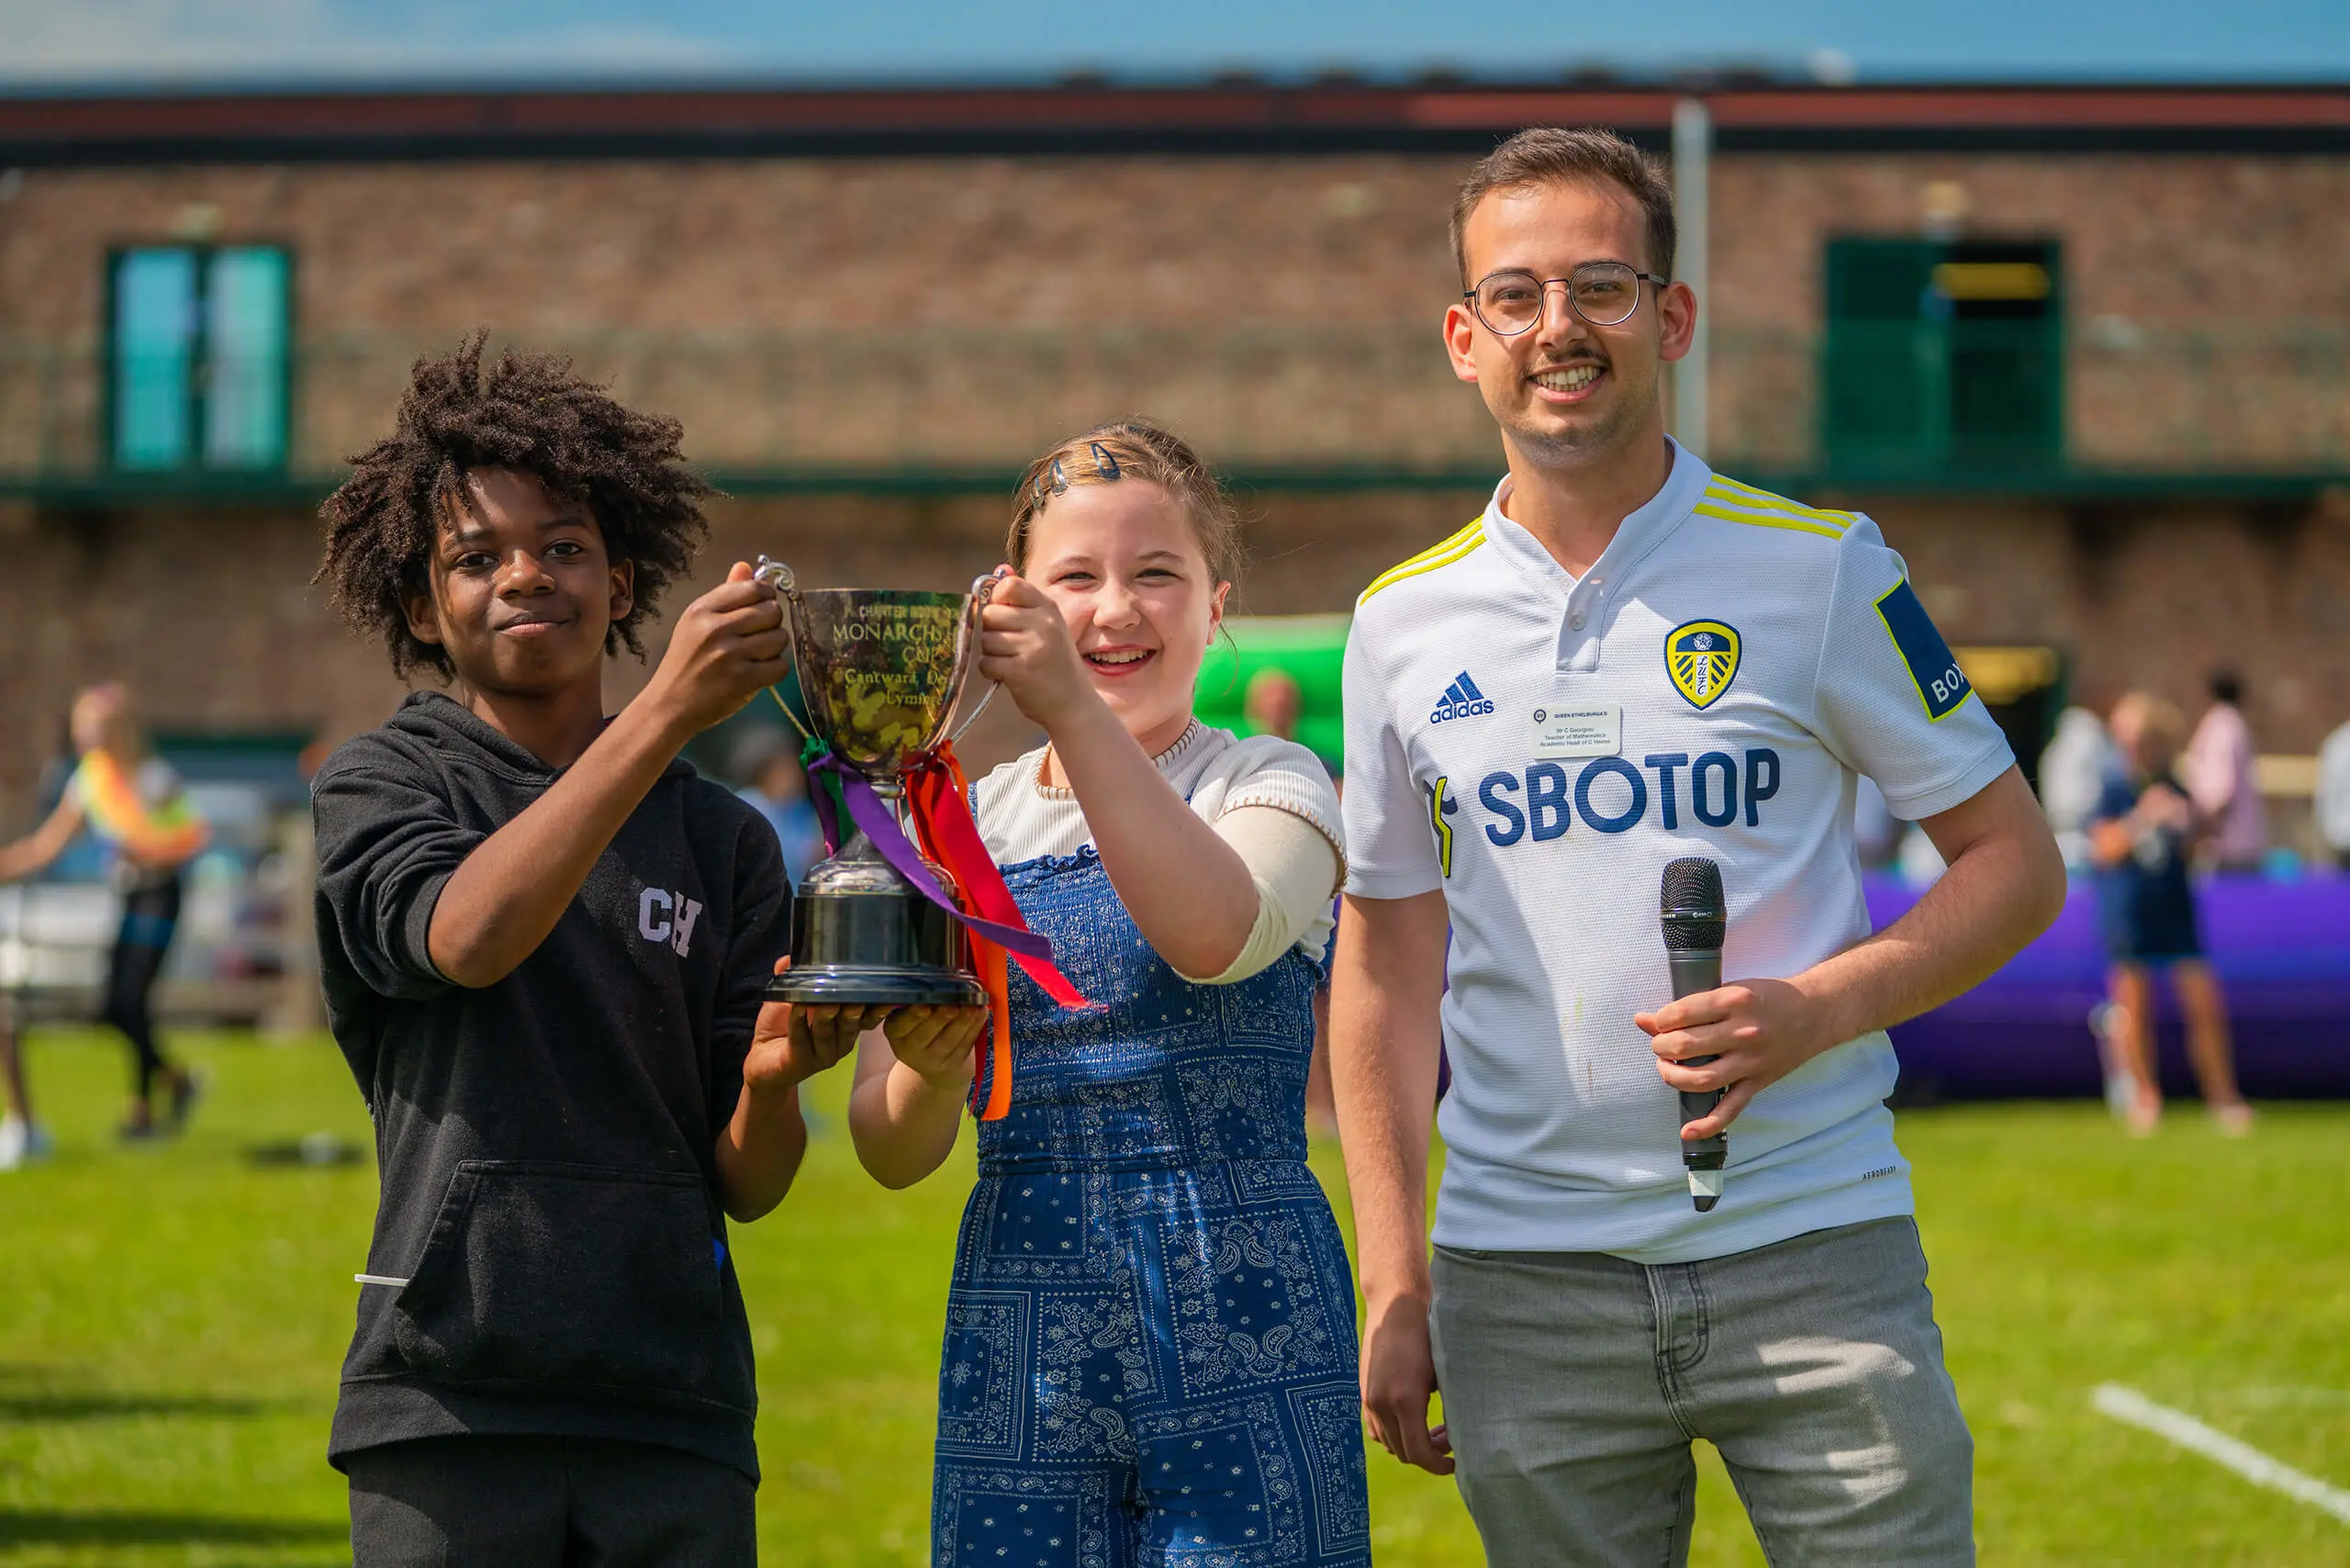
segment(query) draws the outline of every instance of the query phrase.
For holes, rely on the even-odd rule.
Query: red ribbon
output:
[[[915,758],[904,779],[911,813],[924,853],[947,870],[976,915],[1025,934],[1029,928],[979,833],[968,803],[969,784],[950,743],[943,742],[936,750]],[[967,923],[990,1002],[992,1028],[990,1047],[974,1047],[987,1073],[974,1072],[972,1104],[981,1121],[1001,1119],[1008,1111],[1013,1078],[1012,1040],[1008,1004],[1008,960],[1017,961],[1032,980],[1062,1007],[1092,1006],[1050,959],[1007,948]]]

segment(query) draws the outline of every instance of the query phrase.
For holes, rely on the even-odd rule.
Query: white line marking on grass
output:
[[[2156,1403],[2127,1386],[2105,1383],[2095,1389],[2092,1403],[2102,1414],[2153,1432],[2179,1446],[2203,1455],[2260,1486],[2282,1493],[2350,1524],[2350,1493],[2304,1473],[2179,1411]]]

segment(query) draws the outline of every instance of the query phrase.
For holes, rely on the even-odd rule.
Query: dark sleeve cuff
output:
[[[454,871],[434,874],[420,885],[408,911],[402,935],[404,959],[414,974],[452,985],[455,983],[439,970],[430,948],[430,929],[439,898]]]

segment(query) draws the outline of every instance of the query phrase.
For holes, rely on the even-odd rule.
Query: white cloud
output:
[[[10,73],[56,75],[129,70],[158,70],[229,64],[262,54],[281,56],[329,45],[333,41],[332,17],[320,0],[0,0],[0,55]]]
[[[475,6],[334,4],[331,0],[0,0],[0,79],[20,83],[207,78],[529,75],[560,73],[689,71],[723,64],[728,55],[717,43],[652,25],[582,21],[499,37],[484,27],[497,18]]]

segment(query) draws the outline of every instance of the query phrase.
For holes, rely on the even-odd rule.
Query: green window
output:
[[[1870,465],[2043,465],[2061,458],[2063,446],[2062,278],[2058,246],[2053,242],[1943,241],[1908,239],[1841,239],[1830,241],[1825,272],[1827,328],[1822,347],[1821,442],[1832,462]]]
[[[268,470],[283,467],[286,457],[290,364],[290,256],[282,248],[256,246],[211,248],[176,246],[123,250],[111,259],[108,447],[115,468],[132,471]]]

